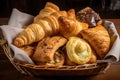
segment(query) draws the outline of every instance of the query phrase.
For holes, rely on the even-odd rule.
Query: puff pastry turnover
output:
[[[90,28],[86,30],[82,30],[80,33],[85,40],[87,40],[95,51],[99,58],[103,59],[104,57],[107,53],[110,47],[110,39],[109,35],[107,31],[104,27],[105,26],[99,25],[93,28]]]

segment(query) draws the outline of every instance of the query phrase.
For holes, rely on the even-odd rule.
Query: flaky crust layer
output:
[[[59,17],[58,22],[59,20],[60,28],[60,32],[64,37],[68,38],[73,36],[77,36],[80,31],[84,29],[87,29],[88,28],[88,24],[86,23],[79,22],[76,18],[74,9],[70,9],[68,12],[68,16],[66,17],[67,16],[63,16]]]
[[[34,42],[36,42],[42,39],[45,35],[45,33],[43,29],[40,25],[34,23],[34,24],[29,25],[26,29],[25,29],[14,39],[13,44],[18,47],[19,47],[30,44]]]
[[[109,35],[107,31],[102,25],[99,25],[93,28],[90,28],[86,30],[82,30],[80,33],[85,40],[87,40],[92,47],[100,58],[103,59],[104,57],[107,53],[110,47],[110,39]]]

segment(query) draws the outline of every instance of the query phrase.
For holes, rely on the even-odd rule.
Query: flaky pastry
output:
[[[34,42],[36,42],[42,39],[45,35],[45,33],[43,29],[40,25],[36,24],[31,24],[18,35],[17,36],[14,40],[13,43],[15,46],[19,47],[30,44]]]
[[[67,16],[67,12],[65,11],[61,11],[60,12],[59,7],[58,8],[55,4],[51,3],[46,3],[46,4],[45,8],[41,10],[39,14],[34,18],[34,22],[31,24],[27,26],[26,27],[22,32],[19,32],[21,33],[17,35],[13,42],[14,45],[18,47],[25,46],[23,45],[28,45],[35,42],[39,41],[45,37],[48,36],[52,36],[57,34],[58,32],[59,34],[60,28],[59,30],[60,26],[58,20],[59,17],[62,16]]]
[[[85,40],[89,42],[89,43],[95,51],[95,52],[99,57],[99,58],[103,59],[105,55],[106,55],[109,50],[110,46],[110,38],[108,33],[104,26],[100,25],[97,26],[93,28],[90,28],[86,30],[82,30],[80,33]]]
[[[64,45],[65,45],[65,44],[67,41],[64,37],[60,36],[52,36],[54,37],[49,37],[45,38],[41,41],[38,43],[37,47],[33,56],[33,60],[37,63],[50,63],[48,62],[54,61],[54,57],[57,50]]]
[[[87,63],[90,59],[92,54],[91,48],[87,42],[82,39],[78,37],[70,37],[66,45],[66,47],[67,55],[70,60],[71,61],[77,64],[83,64]]]
[[[47,2],[44,8],[41,10],[40,11],[38,15],[34,17],[34,22],[35,22],[44,17],[51,15],[51,14],[60,10],[58,6],[50,2]]]
[[[67,16],[63,16],[59,17],[58,22],[59,20],[60,28],[60,32],[64,37],[68,38],[72,36],[77,36],[80,31],[84,29],[87,29],[88,28],[88,24],[87,23],[83,23],[78,21],[75,16],[75,12],[74,9],[72,9],[68,11],[68,16],[66,17]]]

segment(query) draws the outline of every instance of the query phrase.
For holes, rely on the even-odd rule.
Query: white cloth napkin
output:
[[[13,45],[12,46],[12,42],[16,35],[23,30],[23,27],[28,24],[33,20],[33,16],[30,15],[19,11],[17,9],[13,9],[10,19],[8,23],[8,25],[4,25],[0,26],[1,30],[2,29],[4,37],[7,39],[8,43],[8,44],[10,47],[14,52],[14,58],[22,61],[28,62],[34,64],[34,62],[30,59],[28,55],[25,54],[25,52]],[[109,33],[110,33],[110,35],[112,42],[114,39],[114,43],[112,43],[112,46],[110,50],[106,56],[105,55],[105,60],[118,61],[119,61],[120,55],[120,48],[119,50],[120,46],[120,41],[119,36],[116,30],[115,26],[112,22],[108,21],[105,21],[105,24],[104,24],[106,28],[107,28]]]
[[[0,26],[0,27],[2,30],[4,37],[7,39],[9,47],[14,51],[14,57],[12,57],[18,60],[23,61],[33,64],[34,64],[34,63],[28,55],[22,50],[13,45],[12,42],[13,40],[16,36],[18,34],[23,30],[22,27],[24,27],[24,26],[29,24],[33,19],[33,16],[27,14],[19,11],[17,9],[13,9],[10,19],[8,23],[8,25],[4,25]]]
[[[120,40],[119,35],[115,27],[114,23],[109,21],[105,21],[104,24],[105,27],[108,31],[110,36],[111,42],[111,48],[108,53],[105,57],[105,59],[107,59],[113,61],[119,61],[120,57]]]

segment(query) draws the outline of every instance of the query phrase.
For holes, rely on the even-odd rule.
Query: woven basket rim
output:
[[[109,66],[110,68],[111,63],[107,62],[98,62],[90,64],[85,64],[73,66],[68,65],[64,65],[59,67],[45,67],[45,65],[39,65],[27,63],[17,60],[14,60],[14,64],[27,68],[34,69],[38,70],[36,69],[43,70],[55,70],[53,71],[58,70],[65,70],[63,71],[70,70],[81,70],[92,69],[102,67],[104,68],[103,71],[105,70],[105,72],[108,68]]]

